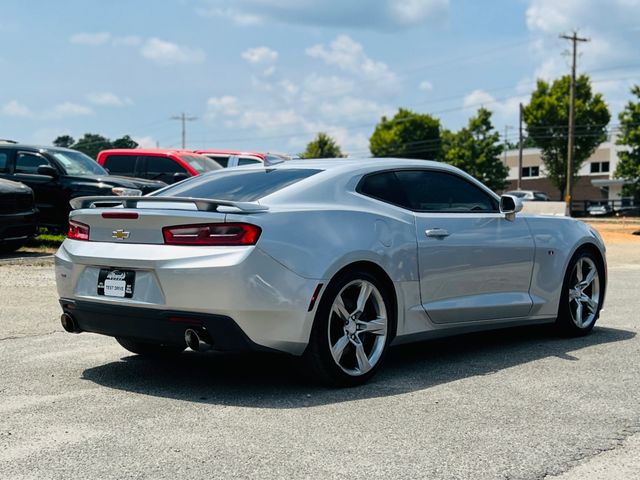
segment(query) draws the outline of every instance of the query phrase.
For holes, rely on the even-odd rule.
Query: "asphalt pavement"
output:
[[[201,354],[187,353],[173,361],[151,361],[128,354],[113,339],[91,334],[72,335],[61,331],[52,267],[47,261],[30,265],[0,265],[0,479],[32,479],[321,478],[539,479],[560,474],[563,480],[582,478],[640,478],[640,338],[637,334],[640,326],[640,265],[612,264],[605,310],[591,336],[574,339],[557,338],[548,328],[531,327],[464,336],[392,349],[384,368],[369,385],[351,389],[331,390],[311,384],[297,362],[282,356]]]

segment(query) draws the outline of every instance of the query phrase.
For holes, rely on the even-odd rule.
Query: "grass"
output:
[[[25,243],[26,244],[17,251],[21,252],[44,253],[54,253],[65,239],[65,235],[56,234],[44,228],[40,228],[36,236]]]

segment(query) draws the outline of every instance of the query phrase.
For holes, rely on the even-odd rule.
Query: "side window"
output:
[[[462,213],[473,212],[498,212],[498,202],[479,188],[462,178],[450,173],[435,171],[419,170],[417,171],[397,171],[396,175],[407,197],[408,203],[411,209],[417,211],[442,212],[458,212]]]
[[[135,155],[108,155],[106,158],[103,166],[112,174],[116,175],[133,176],[135,171],[135,167],[137,156]]]
[[[182,173],[189,174],[186,170],[171,158],[158,156],[146,156],[147,170],[146,178],[151,179],[161,180],[167,183],[173,183],[175,173]]]
[[[228,165],[229,160],[229,156],[222,156],[206,155],[210,158],[214,160],[218,163],[225,169]]]
[[[8,167],[8,154],[3,152],[0,152],[0,173],[6,172]]]
[[[358,192],[385,202],[406,208],[411,208],[408,204],[405,196],[394,172],[390,171],[367,175],[363,178],[357,190]]]
[[[238,166],[247,165],[253,165],[263,163],[258,160],[250,158],[240,157],[238,162]]]
[[[44,157],[34,154],[22,152],[19,152],[16,158],[15,173],[37,174],[38,167],[42,165],[51,165]]]

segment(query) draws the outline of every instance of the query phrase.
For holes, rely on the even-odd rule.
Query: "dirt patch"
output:
[[[601,222],[603,223],[589,222],[598,231],[604,240],[607,250],[607,259],[610,266],[626,264],[631,264],[640,265],[640,236],[633,233],[640,230],[640,224],[636,223],[616,222]]]

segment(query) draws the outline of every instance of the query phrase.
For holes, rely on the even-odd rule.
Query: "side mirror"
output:
[[[505,214],[505,218],[510,221],[512,221],[515,219],[516,213],[520,212],[523,208],[522,200],[512,195],[502,195],[500,198],[500,212]]]
[[[186,173],[181,172],[177,172],[173,174],[173,183],[176,183],[191,177]]]
[[[54,178],[58,177],[58,172],[53,166],[49,165],[40,165],[37,169],[37,174]]]

